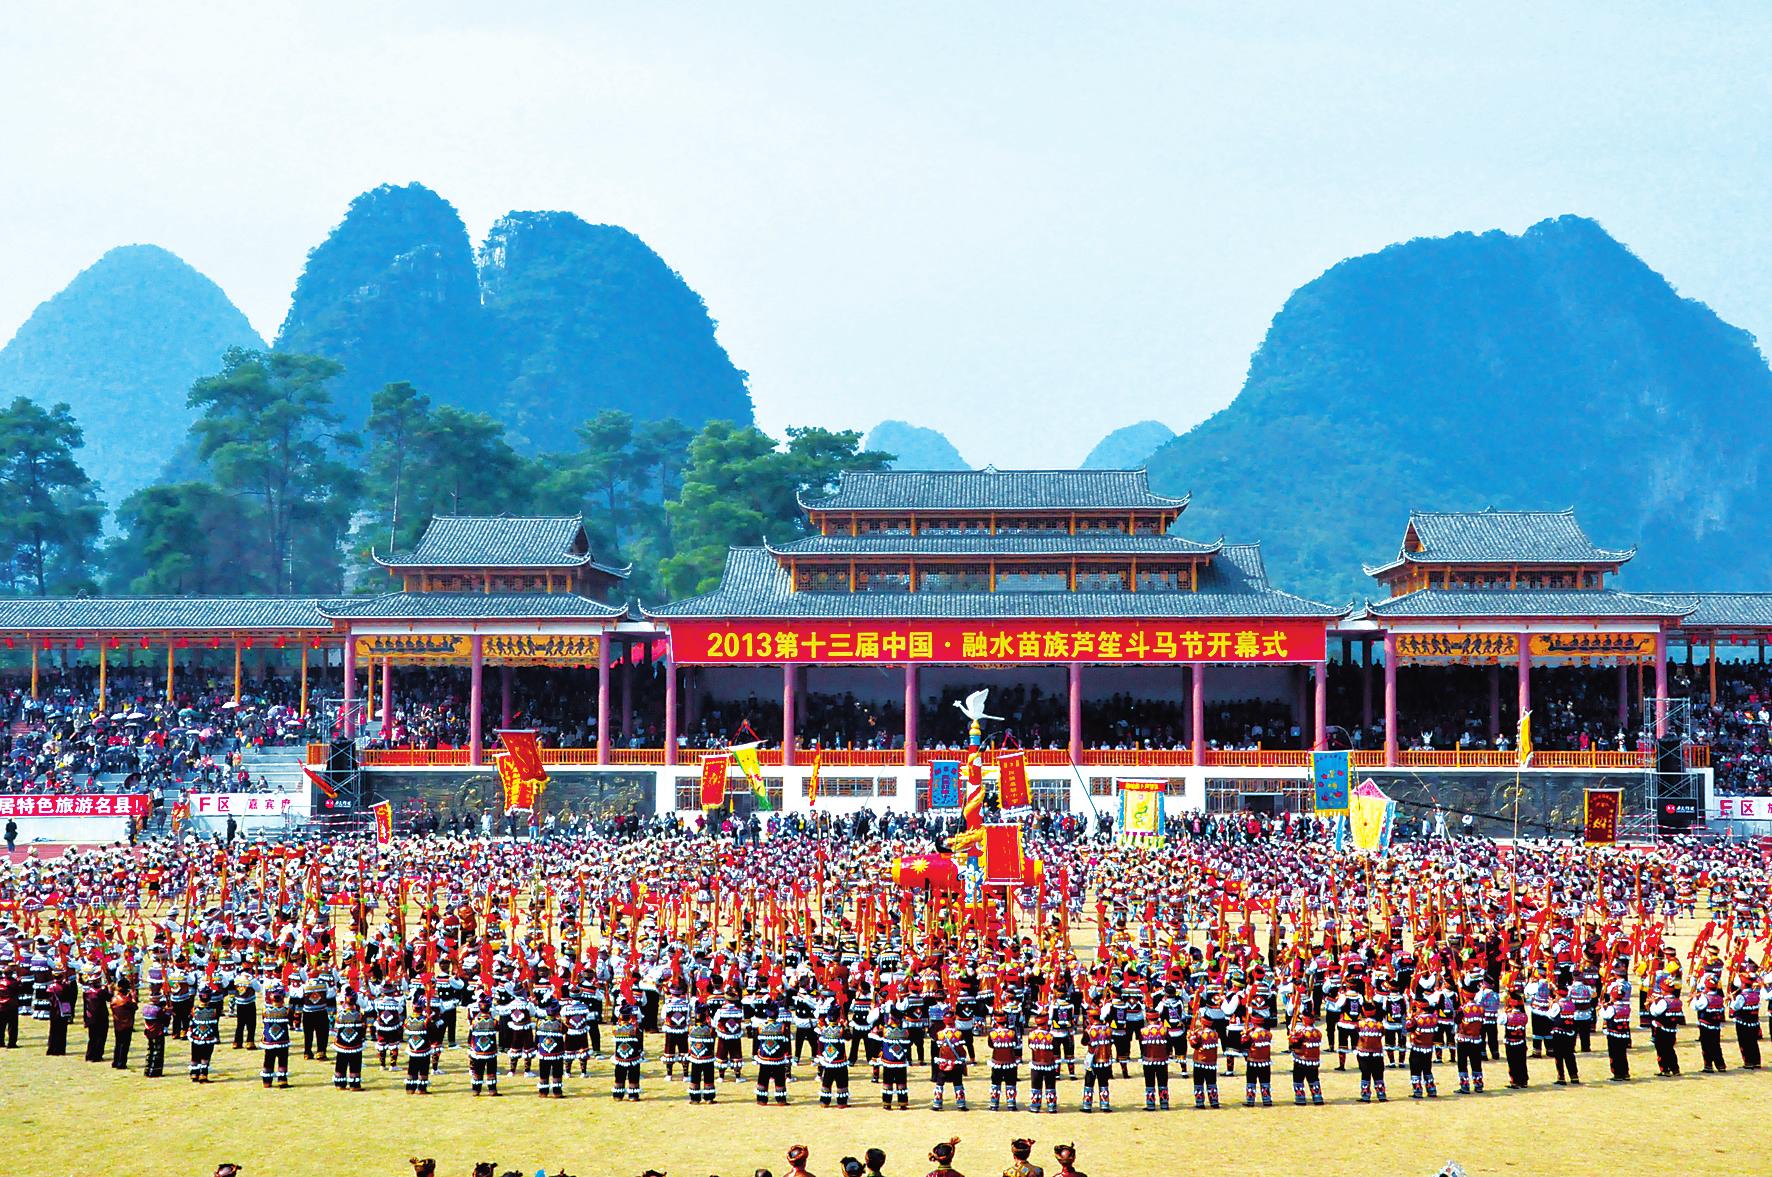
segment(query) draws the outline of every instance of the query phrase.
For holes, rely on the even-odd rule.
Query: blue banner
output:
[[[1318,814],[1343,814],[1348,812],[1351,763],[1351,752],[1345,750],[1333,752],[1312,752],[1312,766],[1315,791],[1315,809]]]
[[[961,804],[960,781],[960,762],[952,760],[937,760],[930,763],[930,809],[959,809]]]

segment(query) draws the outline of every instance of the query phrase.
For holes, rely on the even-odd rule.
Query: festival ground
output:
[[[1406,1073],[1393,1069],[1389,1104],[1358,1105],[1356,1072],[1324,1067],[1325,1107],[1292,1106],[1288,1063],[1276,1062],[1275,1108],[1243,1108],[1242,1072],[1221,1082],[1226,1108],[1195,1113],[1186,1081],[1172,1081],[1177,1111],[1145,1114],[1140,1079],[1116,1081],[1112,1115],[1079,1113],[1080,1083],[1060,1082],[1060,1116],[985,1112],[983,1083],[969,1112],[927,1110],[928,1084],[913,1079],[910,1113],[883,1112],[863,1067],[857,1070],[856,1107],[826,1111],[817,1105],[811,1067],[801,1067],[787,1108],[757,1108],[748,1083],[721,1085],[719,1105],[692,1108],[681,1083],[665,1083],[658,1063],[647,1066],[643,1102],[616,1104],[609,1099],[609,1062],[593,1063],[591,1079],[571,1078],[566,1101],[537,1099],[532,1080],[506,1077],[498,1100],[470,1097],[462,1051],[446,1055],[447,1071],[430,1097],[407,1097],[401,1088],[402,1071],[379,1071],[370,1058],[362,1095],[333,1091],[330,1065],[294,1059],[290,1090],[264,1090],[257,1079],[258,1052],[218,1048],[215,1081],[197,1090],[182,1075],[186,1044],[170,1042],[164,1079],[141,1078],[139,1034],[130,1073],[80,1060],[77,1026],[66,1058],[43,1057],[44,1023],[25,1021],[18,1051],[0,1051],[0,1119],[7,1127],[5,1171],[12,1177],[129,1174],[145,1177],[204,1177],[222,1160],[241,1164],[248,1177],[308,1177],[360,1173],[405,1177],[409,1155],[435,1156],[442,1177],[468,1174],[476,1160],[495,1160],[499,1170],[629,1177],[651,1167],[673,1175],[745,1174],[762,1165],[781,1173],[788,1144],[808,1144],[815,1174],[840,1173],[839,1158],[877,1145],[887,1152],[889,1174],[926,1173],[929,1145],[955,1135],[963,1139],[956,1167],[974,1177],[1003,1171],[1012,1137],[1030,1136],[1051,1172],[1051,1144],[1075,1140],[1081,1168],[1096,1177],[1157,1177],[1209,1165],[1244,1174],[1362,1174],[1425,1177],[1455,1159],[1470,1173],[1608,1174],[1620,1171],[1743,1174],[1764,1172],[1765,1111],[1772,1106],[1772,1073],[1702,1075],[1695,1034],[1683,1034],[1679,1080],[1656,1079],[1646,1033],[1637,1035],[1630,1084],[1607,1082],[1604,1052],[1582,1056],[1583,1086],[1559,1089],[1549,1060],[1534,1060],[1530,1090],[1507,1091],[1503,1064],[1494,1064],[1488,1093],[1458,1097],[1451,1066],[1437,1067],[1443,1094],[1433,1102],[1409,1100]]]

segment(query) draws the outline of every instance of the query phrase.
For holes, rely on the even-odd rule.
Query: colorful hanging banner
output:
[[[1162,837],[1166,829],[1164,798],[1167,783],[1162,780],[1134,780],[1122,779],[1117,782],[1119,790],[1119,814],[1118,831],[1123,838]]]
[[[1584,842],[1588,845],[1613,845],[1617,842],[1622,809],[1622,789],[1611,789],[1589,788],[1584,790]]]
[[[822,768],[822,750],[815,751],[807,782],[808,808],[815,808],[819,791]]]
[[[1351,754],[1348,750],[1336,751],[1318,751],[1312,753],[1312,767],[1315,792],[1315,809],[1318,814],[1328,815],[1343,814],[1348,810],[1349,798]]]
[[[729,748],[732,760],[744,776],[756,801],[756,809],[765,813],[773,809],[761,771],[758,742],[735,744]]]
[[[565,667],[588,667],[597,665],[601,638],[591,634],[546,633],[542,634],[489,634],[482,637],[482,656],[486,663]],[[471,660],[472,648],[471,636],[463,634],[406,634],[359,635],[354,641],[356,657],[360,659],[384,659],[397,664],[464,663]]]
[[[537,732],[530,730],[500,730],[498,734],[504,750],[494,759],[504,793],[504,807],[507,812],[533,810],[550,780],[541,759]]]
[[[727,802],[727,779],[731,761],[728,755],[708,755],[701,761],[700,806],[705,810],[719,808]]]
[[[998,791],[999,807],[1004,810],[1030,808],[1032,804],[1031,793],[1024,756],[1019,752],[999,753],[997,764],[998,772]]]
[[[986,884],[1018,886],[1022,883],[1024,869],[1021,826],[1013,824],[989,824],[984,827],[984,876]]]
[[[960,788],[960,762],[955,760],[934,760],[930,765],[929,807],[934,810],[951,810],[960,808],[961,801]]]
[[[1348,828],[1354,847],[1360,851],[1373,852],[1388,846],[1395,804],[1372,780],[1366,779],[1350,795],[1348,813]]]
[[[388,845],[393,839],[393,807],[391,801],[384,800],[373,805],[372,810],[374,818],[375,834],[378,845]]]

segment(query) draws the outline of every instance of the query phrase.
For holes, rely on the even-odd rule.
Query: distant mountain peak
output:
[[[216,284],[171,251],[152,243],[114,247],[73,278],[61,291],[40,305],[0,352],[0,397],[25,396],[46,406],[66,401],[84,432],[85,446],[76,456],[111,506],[154,479],[182,441],[194,415],[185,405],[190,383],[215,370],[228,347],[263,347],[262,339]]]
[[[1153,420],[1144,420],[1114,430],[1093,448],[1081,464],[1083,469],[1131,469],[1143,467],[1157,450],[1177,435],[1167,426]]]
[[[913,425],[900,420],[885,420],[873,428],[863,440],[864,449],[886,452],[895,455],[888,468],[900,470],[968,470],[972,468],[945,435],[935,429]]]
[[[1772,575],[1772,522],[1758,506],[1758,488],[1772,479],[1772,451],[1762,428],[1772,377],[1751,336],[1686,297],[1591,218],[1559,215],[1514,234],[1498,231],[1417,239],[1339,263],[1292,294],[1272,322],[1235,401],[1151,458],[1153,488],[1195,491],[1188,517],[1199,532],[1222,528],[1238,539],[1264,538],[1270,572],[1279,586],[1330,600],[1359,599],[1375,591],[1359,568],[1387,554],[1412,509],[1496,505],[1557,511],[1572,504],[1597,544],[1639,550],[1625,578],[1660,588],[1721,589],[1764,584]]]

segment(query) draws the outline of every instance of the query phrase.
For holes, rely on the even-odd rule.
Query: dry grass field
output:
[[[1078,1083],[1060,1083],[1061,1116],[927,1110],[928,1084],[912,1081],[912,1111],[887,1114],[868,1102],[878,1094],[859,1069],[858,1106],[845,1111],[819,1109],[807,1066],[787,1108],[757,1108],[747,1087],[723,1084],[719,1106],[690,1107],[682,1084],[666,1084],[650,1065],[642,1103],[611,1102],[608,1063],[593,1063],[591,1078],[570,1080],[567,1100],[542,1100],[519,1077],[499,1100],[472,1099],[459,1050],[430,1097],[407,1097],[399,1073],[369,1069],[365,1094],[335,1093],[327,1065],[295,1059],[292,1089],[267,1091],[256,1081],[258,1055],[221,1046],[211,1086],[195,1088],[182,1075],[189,1048],[170,1043],[166,1078],[150,1081],[139,1075],[141,1039],[129,1074],[82,1061],[78,1027],[67,1058],[44,1057],[42,1023],[26,1023],[19,1050],[0,1052],[0,1171],[11,1177],[86,1175],[209,1177],[218,1161],[238,1162],[248,1177],[406,1176],[408,1155],[436,1156],[442,1177],[467,1177],[475,1160],[497,1161],[499,1170],[633,1177],[649,1166],[677,1177],[782,1172],[785,1148],[798,1141],[811,1147],[814,1174],[840,1174],[839,1158],[876,1145],[887,1151],[889,1175],[926,1173],[929,1144],[957,1134],[962,1140],[957,1167],[974,1177],[1003,1171],[1011,1137],[1031,1136],[1050,1171],[1052,1143],[1073,1139],[1091,1177],[1155,1177],[1212,1167],[1239,1174],[1350,1174],[1427,1176],[1452,1159],[1474,1174],[1762,1174],[1768,1170],[1766,1116],[1772,1109],[1772,1072],[1656,1079],[1645,1035],[1638,1034],[1631,1084],[1606,1083],[1603,1053],[1584,1057],[1581,1088],[1553,1088],[1549,1062],[1535,1062],[1531,1090],[1458,1097],[1450,1067],[1438,1068],[1443,1094],[1437,1102],[1411,1102],[1399,1071],[1387,1105],[1358,1105],[1355,1072],[1326,1071],[1326,1108],[1292,1107],[1287,1063],[1276,1065],[1278,1107],[1243,1109],[1240,1073],[1224,1087],[1228,1106],[1219,1112],[1143,1113],[1141,1081],[1117,1083],[1115,1113],[1082,1115]],[[1696,1041],[1689,1031],[1682,1066],[1698,1071]],[[1191,1104],[1191,1088],[1174,1092]]]

